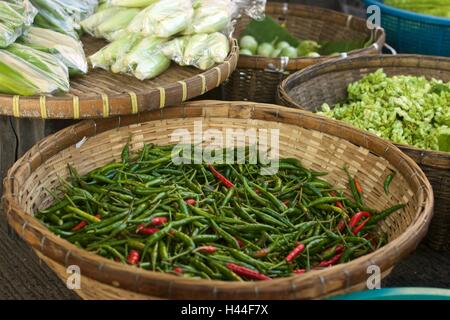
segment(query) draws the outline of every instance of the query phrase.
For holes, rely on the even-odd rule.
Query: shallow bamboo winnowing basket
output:
[[[181,67],[172,61],[170,68],[155,78],[141,81],[132,76],[117,74],[97,68],[89,70],[88,75],[73,77],[70,82],[70,91],[62,95],[46,95],[26,97],[0,94],[0,116],[6,115],[21,118],[64,119],[106,118],[115,116],[133,114],[150,110],[155,110],[186,101],[202,95],[216,88],[229,77],[237,65],[239,48],[235,39],[230,39],[230,53],[223,63],[218,64],[207,70],[203,71],[193,67],[185,66]],[[82,40],[87,57],[92,55],[107,44],[104,40],[84,36]]]
[[[152,298],[197,299],[291,299],[318,298],[364,288],[368,277],[367,266],[374,264],[379,266],[383,275],[388,274],[392,267],[415,248],[426,233],[432,215],[433,199],[432,189],[424,174],[416,164],[393,145],[374,136],[311,113],[277,106],[242,102],[200,101],[138,115],[98,121],[91,120],[79,123],[47,138],[34,147],[10,169],[4,183],[4,206],[8,222],[13,228],[65,282],[67,277],[66,266],[79,265],[82,274],[81,289],[77,293],[84,298],[127,298],[131,299]],[[193,122],[203,120],[203,129],[248,128],[280,129],[280,152],[282,157],[297,157],[309,168],[329,172],[328,180],[342,187],[346,186],[346,174],[341,168],[346,164],[364,185],[367,204],[380,210],[401,202],[406,203],[405,209],[393,215],[379,225],[388,235],[389,243],[377,251],[348,263],[298,276],[263,282],[228,282],[182,278],[172,275],[143,270],[109,260],[83,250],[56,236],[39,223],[31,214],[38,209],[48,205],[51,199],[46,190],[56,188],[59,176],[67,176],[67,163],[71,164],[82,174],[120,157],[121,149],[131,136],[131,145],[134,150],[141,148],[144,143],[166,144],[170,142],[169,135],[177,128],[193,129]],[[383,189],[383,181],[392,169],[398,173],[390,188],[390,196],[386,196]],[[86,137],[87,141],[79,149],[75,144]]]

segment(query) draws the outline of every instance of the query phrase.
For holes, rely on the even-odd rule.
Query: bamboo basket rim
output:
[[[386,65],[380,65],[379,68],[400,67],[414,67],[418,69],[423,67],[430,68],[432,67],[427,63],[435,61],[447,65],[450,73],[450,58],[445,57],[429,56],[413,54],[401,54],[393,55],[384,54],[376,56],[363,56],[346,58],[335,61],[329,61],[310,66],[304,69],[290,75],[279,84],[278,89],[278,95],[279,99],[291,106],[305,110],[305,108],[297,103],[287,92],[294,86],[294,82],[300,84],[305,81],[310,80],[320,75],[340,71],[350,71],[357,68],[363,69],[365,63],[375,60],[379,60],[381,64],[386,63]],[[435,168],[446,169],[450,169],[450,152],[422,149],[417,147],[399,143],[393,143],[401,149],[413,152],[418,156],[414,158],[418,163]],[[410,59],[418,61],[415,63],[410,63]],[[423,160],[427,155],[427,161]],[[438,68],[432,68],[438,70],[443,70]],[[390,140],[383,139],[392,143]],[[368,65],[366,67],[374,67]]]
[[[366,21],[359,17],[324,8],[308,5],[294,4],[290,4],[286,3],[267,3],[266,8],[266,14],[270,15],[271,13],[292,15],[309,19],[320,19],[329,22],[342,24],[346,28],[351,28],[353,24],[366,25]],[[337,56],[330,55],[318,57],[301,57],[288,59],[287,65],[283,67],[284,71],[293,71],[298,70],[306,65],[309,65],[331,60],[344,56],[366,54],[373,50],[378,51],[382,49],[386,40],[386,34],[384,28],[378,27],[370,32],[372,44],[369,47],[352,50],[344,54]],[[278,66],[282,66],[282,58],[273,58],[257,56],[240,55],[238,61],[237,68],[260,69],[264,70],[269,65]]]
[[[167,292],[160,294],[161,298],[171,298],[178,293],[173,291],[182,290],[189,291],[190,285],[195,284],[197,290],[210,294],[213,287],[214,296],[218,287],[220,291],[233,292],[241,290],[254,293],[256,298],[260,290],[272,288],[274,293],[295,291],[299,284],[320,285],[323,291],[327,277],[337,273],[345,275],[348,289],[353,284],[348,269],[352,268],[367,275],[362,266],[378,261],[387,270],[416,247],[420,239],[424,237],[431,219],[434,202],[432,188],[424,174],[415,162],[392,144],[377,137],[331,119],[300,110],[275,105],[245,102],[197,101],[157,111],[109,119],[99,122],[93,119],[80,122],[48,137],[36,145],[14,164],[5,177],[3,203],[8,221],[15,220],[22,226],[17,233],[37,251],[67,267],[70,259],[75,258],[92,266],[99,272],[110,274],[124,273],[129,276],[128,282],[121,284],[121,288],[136,292],[139,290],[139,281],[144,279],[153,283],[157,286],[168,285]],[[346,132],[353,132],[350,137],[344,137],[340,131],[333,136],[346,140],[358,146],[366,148],[373,153],[368,147],[371,142],[383,145],[384,156],[400,158],[399,166],[412,174],[408,178],[417,179],[419,187],[418,198],[420,199],[416,217],[401,235],[376,251],[344,264],[337,265],[327,269],[307,273],[300,277],[295,276],[259,282],[230,282],[215,280],[187,279],[168,274],[139,269],[106,259],[78,247],[54,234],[36,219],[21,209],[14,191],[17,186],[16,174],[28,172],[28,178],[32,171],[31,156],[37,161],[39,166],[51,157],[74,145],[84,137],[93,137],[99,133],[143,122],[179,118],[198,118],[198,116],[187,116],[187,110],[197,109],[206,118],[209,111],[217,108],[226,106],[231,111],[237,111],[244,107],[251,113],[250,118],[266,121],[280,121],[287,116],[312,119],[319,124],[319,129],[315,126],[309,129],[324,132],[332,125],[344,128]],[[47,248],[49,244],[65,253],[64,259]],[[231,119],[240,118],[239,112],[230,112],[224,117]],[[265,116],[273,116],[272,120],[254,115],[264,109]],[[39,241],[31,241],[25,237],[31,235],[38,237]],[[394,255],[387,259],[389,252]],[[100,278],[96,281],[106,282]],[[224,116],[213,116],[218,119]]]
[[[224,62],[216,65],[205,71],[198,70],[194,75],[192,71],[189,77],[177,81],[173,80],[166,84],[159,85],[154,82],[165,77],[164,73],[157,77],[140,83],[141,88],[135,91],[123,92],[110,94],[105,92],[86,95],[78,95],[70,93],[59,96],[41,95],[28,97],[17,95],[0,94],[0,115],[12,116],[18,118],[59,119],[78,119],[107,118],[115,116],[125,115],[163,108],[167,106],[181,103],[187,100],[201,95],[217,87],[227,79],[236,68],[239,55],[238,41],[230,37],[230,52]],[[101,41],[87,36],[86,37],[90,42]],[[84,77],[78,77],[84,80],[90,77],[89,73]],[[115,78],[114,74],[110,72],[110,77]],[[149,88],[147,82],[153,82]],[[71,83],[78,80],[71,78]]]

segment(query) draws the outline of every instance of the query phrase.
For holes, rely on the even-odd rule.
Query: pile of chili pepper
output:
[[[81,176],[69,165],[70,177],[61,181],[61,188],[50,191],[57,202],[35,214],[51,231],[79,247],[116,261],[151,270],[189,277],[235,281],[264,280],[295,275],[344,263],[373,251],[386,243],[386,238],[376,227],[377,223],[405,206],[400,204],[381,212],[365,206],[362,184],[347,171],[350,198],[344,190],[334,187],[322,178],[327,174],[306,169],[296,158],[279,159],[279,171],[273,175],[261,175],[261,164],[223,164],[219,165],[197,164],[175,165],[172,161],[172,146],[145,145],[141,151],[131,154],[128,143],[123,149],[121,161],[108,164]],[[246,148],[245,157],[249,154]]]

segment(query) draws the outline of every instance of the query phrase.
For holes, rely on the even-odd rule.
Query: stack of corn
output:
[[[159,75],[169,67],[171,59],[182,66],[189,65],[204,70],[211,68],[214,64],[223,62],[227,56],[230,50],[228,38],[222,32],[226,32],[231,25],[234,3],[230,0],[103,0],[95,14],[80,23],[83,30],[95,37],[108,39],[111,43],[93,55],[89,59],[93,66],[117,73],[131,74],[141,80],[153,78]]]
[[[69,75],[87,74],[88,69],[87,62],[79,36],[81,32],[80,22],[94,13],[98,0],[6,0],[0,2],[0,93],[20,95],[50,94],[69,91]]]

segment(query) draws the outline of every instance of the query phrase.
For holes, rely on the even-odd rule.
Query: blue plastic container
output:
[[[428,288],[385,288],[387,289],[372,290],[357,292],[345,295],[337,296],[330,299],[331,300],[450,300],[450,290],[446,289]]]
[[[366,7],[373,5],[378,5],[381,10],[381,26],[385,29],[387,36],[387,43],[392,46],[400,53],[406,53],[432,55],[439,56],[450,56],[450,19],[421,14],[395,8],[384,4],[383,1],[369,0],[364,0]]]

